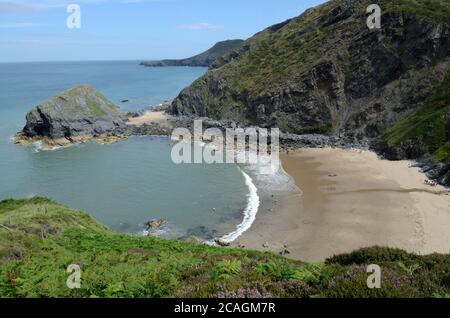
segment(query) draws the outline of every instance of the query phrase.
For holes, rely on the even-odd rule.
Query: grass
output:
[[[412,143],[418,146],[422,146],[438,160],[442,162],[450,164],[450,72],[447,72],[445,78],[437,87],[433,95],[422,108],[418,112],[399,122],[385,132],[382,136],[388,143],[389,147],[393,148],[400,147],[406,143]]]
[[[275,254],[230,248],[219,248],[179,241],[170,241],[152,237],[135,236],[117,233],[96,222],[86,214],[65,207],[45,198],[35,198],[27,200],[6,200],[0,202],[0,297],[212,297],[216,295],[237,296],[267,295],[275,297],[446,297],[450,292],[450,255],[417,256],[398,250],[383,248],[366,249],[349,254],[337,256],[324,263],[307,264],[302,262],[290,260]],[[367,276],[362,265],[376,262],[388,272],[384,282],[388,288],[382,292],[370,290],[365,287]],[[72,263],[81,267],[81,288],[72,290],[65,285],[68,278],[67,268]]]
[[[102,109],[99,105],[99,104],[92,100],[87,100],[87,105],[88,107],[92,112],[95,116],[102,116],[107,115],[106,111]]]
[[[59,94],[41,105],[44,109],[46,113],[48,113],[57,118],[61,117],[68,121],[87,112],[85,115],[90,115],[94,117],[101,117],[111,113],[115,114],[120,109],[112,103],[98,91],[86,84],[82,84],[74,87]],[[80,99],[86,101],[86,105],[80,104]]]
[[[444,23],[448,25],[450,24],[450,3],[446,0],[381,0],[381,5],[387,7],[388,11],[399,12],[417,15],[422,18],[432,22],[437,22]]]
[[[436,150],[435,154],[435,158],[439,161],[450,164],[450,141],[448,142]]]

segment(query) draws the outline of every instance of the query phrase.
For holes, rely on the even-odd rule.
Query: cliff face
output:
[[[46,137],[52,139],[64,138],[69,139],[73,137],[84,135],[95,135],[116,132],[126,127],[125,118],[124,114],[119,109],[96,90],[86,85],[80,85],[57,95],[49,100],[33,108],[26,116],[26,124],[22,132],[25,137]]]
[[[228,41],[217,42],[213,47],[206,51],[198,55],[189,58],[178,60],[147,61],[141,63],[141,65],[149,67],[181,66],[204,67],[209,67],[214,61],[216,59],[222,56],[239,47],[243,40],[226,40]]]
[[[401,120],[419,111],[435,93],[450,68],[449,41],[450,4],[443,0],[336,0],[308,10],[300,16],[271,27],[257,34],[243,43],[238,51],[216,60],[209,72],[180,93],[170,108],[171,114],[182,115],[207,116],[216,119],[233,119],[245,125],[254,124],[261,126],[278,127],[285,132],[301,134],[314,132],[359,137],[376,137]],[[367,17],[366,8],[373,3],[378,3],[382,9],[382,29],[370,31],[366,24]]]

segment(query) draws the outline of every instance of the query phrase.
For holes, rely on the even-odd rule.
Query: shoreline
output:
[[[256,219],[259,209],[261,205],[261,201],[258,194],[258,190],[255,184],[253,179],[245,172],[239,167],[239,169],[243,176],[244,176],[245,182],[250,192],[247,195],[247,204],[243,212],[243,218],[241,222],[237,225],[235,230],[227,234],[216,240],[216,244],[230,244],[232,243],[247,231],[250,229]]]
[[[98,135],[87,134],[83,135],[74,136],[70,138],[65,138],[53,139],[46,137],[28,137],[19,133],[11,137],[13,143],[20,146],[27,147],[33,145],[37,145],[38,149],[46,151],[50,151],[61,148],[76,144],[80,144],[90,142],[94,142],[100,145],[107,145],[111,144],[128,139],[128,136],[119,134],[112,134],[107,133]]]
[[[276,195],[273,208],[260,211],[252,227],[234,242],[232,246],[243,246],[247,248],[280,253],[292,258],[307,261],[320,261],[337,254],[349,252],[357,249],[376,245],[401,248],[418,254],[447,253],[450,249],[450,234],[447,229],[450,224],[450,201],[449,190],[441,186],[432,187],[423,183],[423,179],[428,179],[417,168],[411,167],[409,161],[391,161],[379,159],[375,153],[370,151],[326,148],[305,148],[281,155],[281,161],[284,169],[292,178],[303,193],[287,193]]]
[[[288,176],[299,191],[283,189],[270,189],[273,193],[259,187],[272,186],[272,180],[261,180],[257,171],[251,171],[253,178],[242,170],[249,192],[242,220],[233,231],[215,239],[225,246],[229,245],[279,253],[296,259],[316,261],[338,254],[349,252],[364,247],[377,245],[401,248],[410,252],[421,253],[450,252],[450,234],[446,237],[448,244],[443,244],[433,233],[446,232],[450,221],[450,197],[442,198],[449,191],[441,186],[431,187],[420,182],[427,177],[411,166],[410,161],[391,161],[379,159],[373,151],[325,147],[330,142],[314,136],[299,136],[295,144],[285,147],[289,152],[280,156],[283,173]],[[172,128],[171,117],[160,110],[148,110],[136,117],[129,118],[126,125],[135,131],[129,135],[145,135],[155,131],[164,136]],[[40,138],[23,138],[19,133],[13,142],[25,146],[38,143],[41,150],[50,150],[76,143],[94,141],[100,144],[108,144],[127,139],[128,135],[107,134],[99,136],[86,135],[64,140],[48,140]],[[326,145],[320,148],[293,148],[304,139]],[[440,213],[436,219],[431,215],[435,208],[431,196],[439,197],[438,209],[449,211]],[[377,212],[377,205],[386,211]],[[251,191],[256,182],[256,191]],[[404,171],[415,172],[410,175]]]
[[[99,134],[84,134],[63,138],[52,138],[44,136],[27,136],[22,132],[15,133],[11,138],[12,143],[20,146],[27,147],[35,144],[39,150],[50,151],[71,145],[92,142],[102,145],[107,145],[126,140],[132,136],[140,136],[145,135],[150,136],[154,135],[163,136],[167,136],[166,132],[173,128],[169,122],[170,116],[166,115],[164,111],[156,110],[148,110],[136,117],[129,117],[125,124],[128,130],[117,132],[113,131]]]

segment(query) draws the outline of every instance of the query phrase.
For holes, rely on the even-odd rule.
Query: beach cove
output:
[[[170,158],[171,142],[167,137],[147,136],[132,136],[127,140],[108,145],[104,145],[88,142],[55,147],[46,152],[38,141],[27,148],[14,144],[12,136],[24,128],[26,114],[33,107],[61,92],[81,83],[89,83],[123,111],[136,112],[172,99],[182,89],[204,73],[206,68],[169,67],[152,69],[142,67],[135,61],[119,61],[115,62],[68,62],[0,64],[0,93],[0,199],[44,196],[73,208],[87,212],[98,221],[112,229],[124,233],[140,234],[146,229],[145,222],[162,219],[166,221],[157,234],[165,238],[174,239],[196,237],[205,241],[233,233],[243,220],[245,210],[248,206],[249,187],[245,176],[236,165],[175,165]],[[165,120],[161,113],[150,120]]]
[[[332,149],[299,149],[298,150],[281,156],[283,168],[294,180],[300,191],[277,195],[273,202],[274,206],[269,209],[261,209],[252,227],[234,243],[238,246],[243,246],[247,248],[282,253],[291,258],[307,261],[319,261],[336,254],[350,252],[356,249],[377,245],[398,248],[421,254],[437,253],[448,253],[450,249],[450,233],[447,228],[450,223],[450,197],[446,188],[439,186],[431,187],[423,182],[426,178],[417,168],[410,167],[410,161],[389,161],[379,159],[375,153],[369,151]]]

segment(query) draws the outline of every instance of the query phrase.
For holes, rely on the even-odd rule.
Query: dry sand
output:
[[[128,124],[138,126],[140,126],[144,124],[157,123],[162,123],[167,122],[167,121],[169,117],[163,111],[157,112],[149,111],[138,117],[132,118],[129,119]]]
[[[409,168],[409,162],[379,160],[375,153],[355,150],[323,149],[304,149],[281,157],[284,169],[292,176],[303,194],[287,194],[282,197],[271,211],[260,211],[251,229],[238,239],[237,244],[242,244],[248,248],[278,252],[287,247],[290,252],[289,257],[306,261],[319,261],[336,254],[349,252],[359,248],[377,245],[402,248],[408,251],[423,254],[436,252],[450,253],[450,197],[446,188],[424,185],[425,176],[416,168]]]

